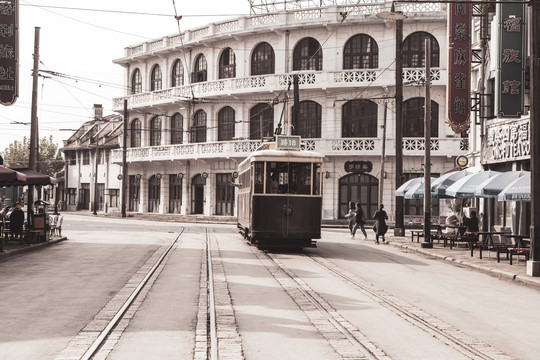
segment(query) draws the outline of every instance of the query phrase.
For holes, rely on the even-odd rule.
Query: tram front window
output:
[[[299,163],[277,162],[268,162],[266,169],[266,194],[284,194],[288,193],[293,194],[311,195],[311,170],[311,163]]]

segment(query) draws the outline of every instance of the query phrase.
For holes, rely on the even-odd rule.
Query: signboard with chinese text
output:
[[[486,126],[486,139],[483,150],[484,152],[482,160],[482,164],[514,161],[519,160],[530,159],[530,134],[529,119],[510,121],[502,123],[498,123]]]
[[[10,105],[14,104],[18,96],[18,0],[0,0],[0,103],[3,105]]]
[[[279,135],[277,136],[276,137],[276,149],[285,150],[300,150],[301,143],[300,138],[300,136],[291,136]]]
[[[368,173],[372,171],[373,167],[372,163],[369,161],[346,161],[344,167],[345,171],[349,173]]]
[[[505,117],[519,117],[523,113],[524,103],[524,67],[525,59],[524,55],[525,27],[525,4],[515,4],[505,3],[499,5],[497,13],[500,14],[500,35],[499,62],[498,111],[498,115]]]
[[[469,127],[470,121],[470,102],[471,70],[472,52],[471,39],[472,3],[460,3],[459,1],[448,4],[448,32],[449,36],[448,59],[448,115],[447,122],[454,132],[458,133],[462,133]]]

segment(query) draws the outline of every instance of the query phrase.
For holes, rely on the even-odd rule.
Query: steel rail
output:
[[[100,347],[104,342],[112,330],[119,322],[147,283],[151,276],[155,273],[156,269],[160,266],[164,259],[176,243],[184,231],[184,229],[182,229],[178,236],[175,238],[152,267],[134,290],[130,296],[103,330],[97,338],[79,360],[88,360],[92,358]]]

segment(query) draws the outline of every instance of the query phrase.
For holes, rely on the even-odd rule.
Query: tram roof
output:
[[[240,167],[245,163],[256,161],[287,161],[310,162],[322,162],[324,155],[317,152],[304,150],[285,150],[267,149],[262,150],[256,150],[243,161],[241,162]]]

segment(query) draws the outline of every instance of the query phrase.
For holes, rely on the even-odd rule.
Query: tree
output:
[[[37,161],[37,171],[44,174],[54,177],[60,171],[64,168],[64,161],[61,155],[58,145],[54,143],[52,135],[48,138],[44,136],[39,142],[39,151]],[[22,142],[16,140],[5,149],[3,153],[4,161],[6,166],[22,165],[29,166],[30,144],[28,137],[24,137]]]

